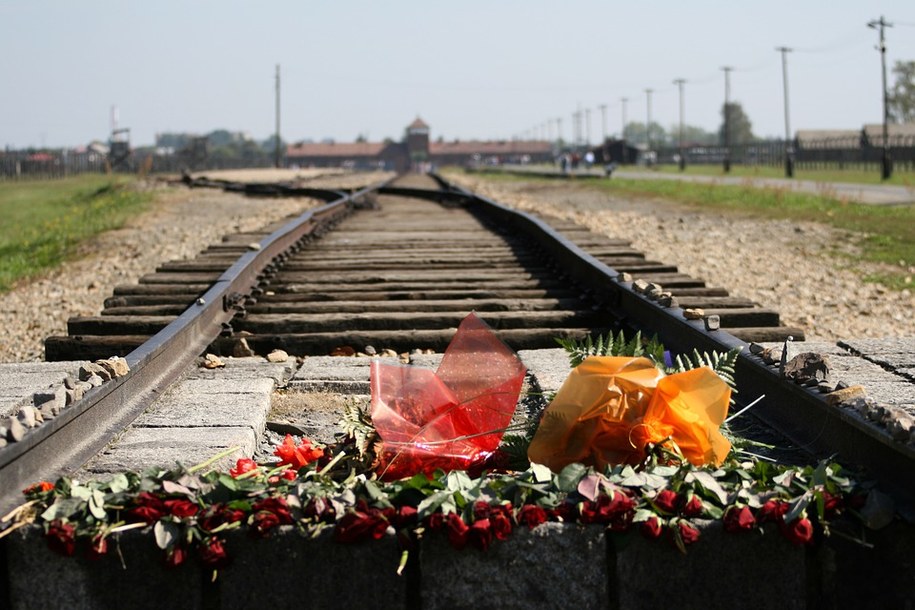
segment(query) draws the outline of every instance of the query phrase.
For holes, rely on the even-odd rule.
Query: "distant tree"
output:
[[[721,145],[725,144],[725,112],[729,118],[729,144],[742,144],[751,142],[756,139],[752,132],[752,124],[739,102],[731,102],[726,105],[723,104],[721,114],[723,120],[718,132],[718,138]]]
[[[645,122],[631,121],[624,127],[624,138],[631,143],[636,144],[647,143]],[[650,128],[651,143],[653,147],[668,144],[668,134],[663,127],[659,123],[652,121]]]
[[[713,145],[718,143],[718,134],[714,132],[710,132],[700,127],[686,124],[683,127],[683,137],[684,145],[700,144],[703,145]],[[679,123],[671,126],[668,131],[670,143],[673,147],[679,145]]]
[[[366,143],[368,140],[365,134],[363,133],[359,133],[356,138],[354,142],[361,143]]]
[[[888,94],[888,110],[891,120],[902,123],[915,121],[915,61],[896,61],[892,71],[895,77],[895,81]]]
[[[275,149],[276,136],[275,134],[270,136],[261,142],[259,146],[261,150],[268,154],[272,155]],[[280,142],[280,149],[285,150],[287,144],[281,137]]]

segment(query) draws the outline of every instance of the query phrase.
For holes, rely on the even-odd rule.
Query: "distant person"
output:
[[[587,169],[590,170],[594,163],[595,158],[592,151],[587,151],[584,157],[584,161]]]

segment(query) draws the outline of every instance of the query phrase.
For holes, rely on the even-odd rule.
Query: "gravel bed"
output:
[[[819,223],[770,220],[698,209],[659,199],[625,199],[572,183],[497,182],[458,173],[447,176],[470,189],[521,210],[538,212],[575,221],[601,234],[628,239],[649,258],[677,265],[681,271],[705,280],[708,285],[726,287],[732,295],[748,298],[780,312],[783,324],[804,328],[810,341],[856,338],[915,337],[912,290],[892,291],[878,284],[862,282],[862,277],[879,269],[855,258],[858,235]]]
[[[22,283],[9,292],[0,295],[0,362],[43,361],[43,339],[52,335],[66,335],[66,320],[72,316],[100,314],[104,299],[111,295],[116,285],[135,283],[140,276],[153,272],[164,261],[192,258],[209,244],[216,243],[226,234],[256,230],[270,223],[321,203],[307,198],[283,199],[252,198],[216,190],[158,186],[151,183],[148,187],[158,190],[148,211],[119,229],[102,234],[83,247],[78,259],[66,263],[58,269],[39,279]]]

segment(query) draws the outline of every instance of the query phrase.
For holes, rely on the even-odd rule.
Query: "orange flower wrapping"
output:
[[[720,464],[730,451],[730,443],[717,431],[727,414],[731,390],[710,368],[700,368],[666,377],[648,358],[612,357],[590,357],[572,371],[548,408],[530,446],[528,456],[532,462],[544,464],[556,472],[574,461],[599,468],[624,463],[635,464],[644,459],[646,445],[671,437],[688,461],[696,465]]]

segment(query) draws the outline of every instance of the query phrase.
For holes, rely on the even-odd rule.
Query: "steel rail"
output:
[[[740,394],[751,399],[765,396],[753,409],[754,415],[797,445],[824,458],[834,456],[847,465],[861,466],[880,481],[882,487],[908,507],[915,506],[915,449],[904,443],[896,442],[848,410],[827,404],[823,395],[813,389],[800,386],[783,378],[757,356],[750,353],[748,344],[723,330],[707,330],[702,320],[687,320],[680,308],[666,308],[633,290],[632,282],[619,281],[620,273],[590,255],[538,218],[451,184],[436,174],[436,180],[448,196],[480,209],[506,226],[530,235],[581,287],[591,291],[593,297],[626,324],[649,335],[657,335],[668,348],[680,353],[689,353],[693,350],[726,352],[734,348],[741,348],[735,376]]]
[[[336,200],[305,212],[260,241],[259,249],[247,252],[228,268],[198,300],[170,324],[125,357],[131,372],[87,392],[83,399],[60,412],[59,416],[27,432],[21,441],[9,444],[0,451],[0,515],[15,506],[21,498],[21,490],[39,478],[71,473],[106,446],[109,441],[142,413],[218,336],[236,313],[238,304],[255,288],[266,267],[297,243],[322,230],[349,212],[360,200],[371,195],[391,181],[387,180],[352,193],[338,196]]]

